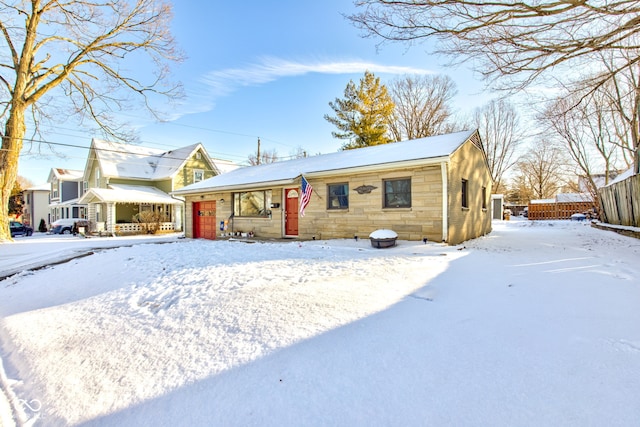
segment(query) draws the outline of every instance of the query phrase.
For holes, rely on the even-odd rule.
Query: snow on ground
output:
[[[109,237],[96,237],[86,238],[69,235],[57,235],[36,232],[31,236],[15,236],[13,243],[0,242],[0,279],[27,269],[32,269],[48,264],[64,261],[81,254],[87,253],[94,249],[99,249],[152,242],[159,243],[175,241],[184,235],[181,233],[177,233],[158,235],[134,236],[127,236],[115,238]]]
[[[33,272],[26,271],[0,282],[0,353],[4,367],[0,382],[7,398],[0,402],[0,422],[22,425],[386,425],[541,426],[638,425],[640,385],[640,241],[576,222],[497,221],[491,234],[458,246],[400,241],[395,248],[373,249],[367,239],[296,242],[264,242],[177,240],[163,245],[143,244],[99,251],[93,255]],[[15,245],[0,245],[1,257]]]

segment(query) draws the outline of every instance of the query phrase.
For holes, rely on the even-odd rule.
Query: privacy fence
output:
[[[640,227],[640,175],[635,175],[626,179],[598,190],[600,205],[601,217],[601,221],[610,224],[627,226]]]
[[[550,201],[543,203],[530,203],[528,206],[528,220],[543,220],[566,219],[570,219],[573,214],[578,213],[584,213],[594,209],[594,203],[590,201],[570,202],[562,202]]]

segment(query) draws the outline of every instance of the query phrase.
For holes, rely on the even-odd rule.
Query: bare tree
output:
[[[250,154],[248,157],[248,163],[252,166],[263,164],[274,163],[280,160],[277,152],[274,148],[273,150],[265,150],[261,152],[257,153]]]
[[[58,117],[61,121],[74,114],[95,121],[105,133],[115,137],[122,136],[124,131],[110,114],[131,106],[129,96],[136,95],[149,110],[153,94],[176,95],[178,87],[168,85],[168,62],[181,60],[170,33],[171,7],[161,0],[78,0],[74,1],[40,0],[23,1],[15,0],[0,2],[0,117],[4,122],[4,132],[0,154],[0,240],[10,238],[7,220],[7,201],[17,174],[19,156],[27,130],[27,115],[35,133],[44,119]],[[148,69],[137,62],[127,72],[129,60],[138,61],[145,55],[149,58]],[[70,108],[67,112],[59,102],[67,102]]]
[[[395,141],[416,139],[444,133],[449,130],[447,121],[452,116],[451,101],[457,92],[454,81],[449,77],[442,75],[408,75],[393,81],[390,85],[390,91],[395,105],[393,118],[390,124],[390,130]]]
[[[518,113],[513,105],[504,100],[493,100],[484,106],[477,109],[474,113],[474,124],[481,136],[483,148],[486,155],[494,184],[492,190],[495,194],[504,192],[505,188],[503,179],[507,171],[513,167],[517,160],[514,156],[517,149],[523,141],[524,133],[520,127]]]
[[[290,156],[288,156],[292,159],[296,159],[309,157],[307,150],[305,149],[301,146],[297,146],[294,150],[290,151]]]
[[[634,173],[640,173],[640,69],[635,65],[626,67],[617,72],[619,62],[614,55],[605,56],[605,54],[600,54],[601,59],[609,73],[614,76],[597,90],[608,100],[611,107],[612,123],[616,130],[617,140],[616,142],[622,150],[622,156],[627,164],[634,164]],[[619,54],[627,58],[623,62],[628,62],[628,52],[623,52]]]
[[[395,1],[379,0],[358,0],[354,3],[362,10],[348,18],[369,36],[380,37],[384,40],[407,42],[413,44],[429,38],[435,38],[441,43],[438,52],[450,55],[456,59],[472,59],[482,74],[488,77],[513,76],[512,87],[525,86],[546,71],[566,62],[589,58],[594,52],[628,50],[635,50],[640,47],[640,39],[636,36],[640,25],[640,5],[637,1],[625,0],[615,0],[604,2],[572,1],[565,0],[546,2],[531,0],[512,2],[487,2],[471,0],[399,0]],[[639,63],[640,57],[637,52],[629,58],[624,66]]]
[[[596,196],[597,184],[594,178],[603,174],[606,180],[618,169],[614,166],[617,158],[623,151],[617,142],[616,129],[616,116],[611,114],[613,106],[610,99],[601,90],[578,103],[575,96],[569,95],[559,99],[551,104],[540,118],[541,123],[552,130],[581,173],[586,179],[588,190],[592,195]]]
[[[559,147],[545,140],[538,140],[532,146],[518,162],[516,166],[517,171],[516,180],[523,188],[523,193],[528,193],[538,199],[554,197],[566,181],[568,161],[563,152]]]

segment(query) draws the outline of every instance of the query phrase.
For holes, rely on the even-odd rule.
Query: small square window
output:
[[[348,184],[329,184],[327,190],[328,198],[328,204],[327,209],[346,209],[349,207],[348,192]]]
[[[407,179],[384,180],[384,208],[406,208],[411,207],[411,180],[407,178]]]

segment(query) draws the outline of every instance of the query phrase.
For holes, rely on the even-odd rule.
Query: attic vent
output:
[[[200,160],[201,158],[201,153],[199,152],[197,152],[195,156],[197,160]]]
[[[471,142],[477,147],[481,150],[483,150],[482,144],[479,136],[478,132],[475,132],[470,138]]]

